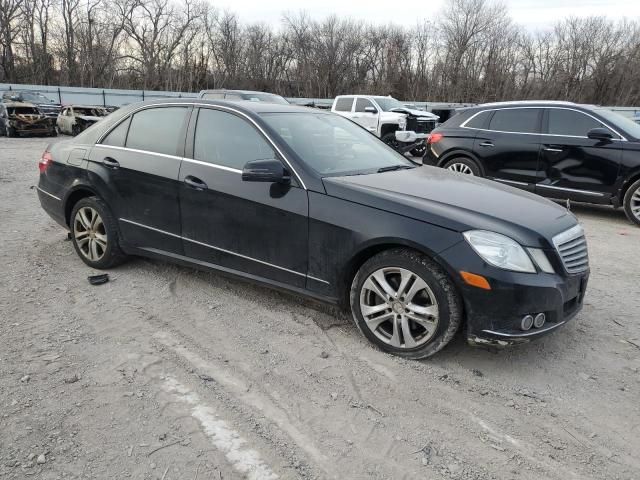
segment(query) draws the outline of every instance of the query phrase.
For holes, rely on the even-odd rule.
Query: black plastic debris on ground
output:
[[[96,275],[90,276],[89,275],[88,280],[91,285],[100,285],[108,282],[109,280],[109,275],[107,274],[98,274],[100,275]]]

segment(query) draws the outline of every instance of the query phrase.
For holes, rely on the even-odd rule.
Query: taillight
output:
[[[43,153],[41,158],[38,164],[39,171],[41,174],[45,173],[45,172],[49,166],[53,161],[52,154],[51,156],[50,152],[45,150]]]
[[[427,142],[429,144],[433,144],[438,142],[443,138],[443,134],[439,133],[434,133],[430,135]]]

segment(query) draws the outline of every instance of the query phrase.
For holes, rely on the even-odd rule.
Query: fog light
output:
[[[546,316],[544,313],[540,313],[535,316],[534,322],[533,324],[535,328],[541,328],[544,324],[546,320]]]
[[[531,315],[527,315],[522,318],[521,325],[521,329],[525,331],[526,331],[530,330],[534,322],[534,317]]]

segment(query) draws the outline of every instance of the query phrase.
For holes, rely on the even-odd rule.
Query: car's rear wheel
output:
[[[431,259],[415,251],[406,249],[393,249],[377,254],[362,265],[352,282],[350,302],[354,320],[362,333],[373,343],[384,351],[411,359],[418,359],[430,356],[442,349],[453,337],[462,320],[462,303],[459,295],[447,274]]]
[[[446,162],[443,167],[448,170],[458,173],[469,175],[477,176],[481,176],[481,171],[477,163],[469,158],[463,157],[458,157],[453,159]]]
[[[8,137],[16,137],[17,135],[16,129],[8,125],[6,125],[5,128],[5,135]]]
[[[86,197],[77,202],[71,213],[70,225],[73,244],[77,254],[88,266],[98,269],[106,269],[116,266],[125,260],[126,256],[120,248],[116,222],[105,203],[97,197]]]
[[[625,195],[623,203],[625,212],[628,218],[633,222],[638,225],[640,225],[640,179],[630,186]]]

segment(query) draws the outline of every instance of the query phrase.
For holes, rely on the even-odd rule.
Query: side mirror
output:
[[[378,112],[376,108],[371,106],[368,106],[364,108],[364,112],[368,113],[377,114]]]
[[[291,180],[290,174],[279,160],[275,159],[267,159],[265,160],[255,160],[247,162],[244,167],[242,173],[242,181],[277,183],[288,184]]]
[[[612,133],[608,129],[602,128],[592,128],[587,134],[588,138],[596,140],[607,141],[611,140],[613,137]]]

